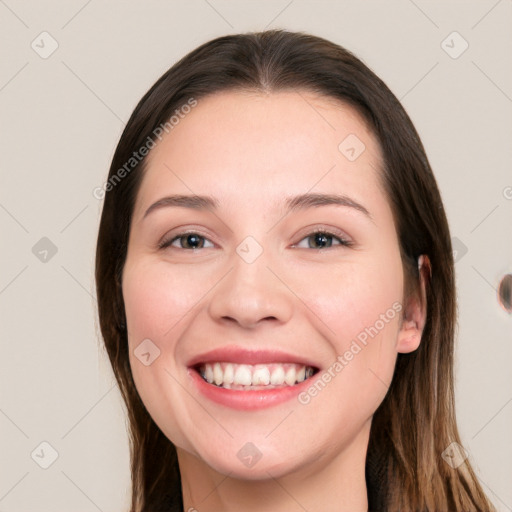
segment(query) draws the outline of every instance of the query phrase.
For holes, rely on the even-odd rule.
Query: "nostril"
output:
[[[265,321],[279,321],[275,316],[268,316],[255,320],[252,318],[246,317],[245,319],[241,314],[238,318],[234,318],[231,316],[224,316],[220,318],[228,323],[232,323],[233,322],[239,324],[245,328],[253,328],[257,327],[260,322]]]

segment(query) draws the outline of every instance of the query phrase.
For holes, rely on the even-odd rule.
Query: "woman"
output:
[[[460,444],[455,417],[452,367],[455,317],[455,287],[450,235],[440,195],[420,139],[405,111],[383,82],[350,52],[326,40],[300,33],[272,31],[217,38],[194,50],[163,75],[136,106],[117,147],[107,182],[97,248],[96,275],[101,332],[128,411],[131,439],[132,511],[210,510],[435,511],[493,511]]]

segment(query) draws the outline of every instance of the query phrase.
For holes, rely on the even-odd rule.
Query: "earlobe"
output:
[[[403,320],[398,334],[397,345],[397,352],[402,353],[409,353],[414,351],[419,347],[427,316],[427,307],[426,290],[432,274],[430,261],[427,255],[421,255],[418,261],[420,281],[420,298],[416,294],[409,298],[408,302],[405,307]]]
[[[414,320],[410,320],[404,319],[398,335],[397,348],[397,352],[402,353],[409,353],[414,351],[418,348],[420,343],[423,330],[421,326]]]

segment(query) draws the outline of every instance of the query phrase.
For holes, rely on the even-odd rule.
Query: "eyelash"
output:
[[[350,247],[354,243],[347,239],[340,233],[334,233],[325,229],[315,229],[302,238],[299,243],[317,234],[321,234],[335,239],[339,242],[338,246],[345,247]],[[197,235],[200,239],[209,240],[199,233],[194,231],[180,233],[170,239],[163,239],[158,245],[158,249],[165,249],[171,246],[173,242],[189,235]],[[172,247],[176,249],[188,251],[197,251],[198,248],[189,249],[180,247]],[[309,248],[307,249],[325,250],[325,248]],[[331,246],[326,249],[332,248],[332,244]]]

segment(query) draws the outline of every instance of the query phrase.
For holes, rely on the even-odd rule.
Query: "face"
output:
[[[380,182],[381,155],[378,142],[352,107],[304,91],[266,94],[243,92],[220,93],[201,100],[150,153],[134,210],[123,277],[123,286],[132,372],[140,396],[157,425],[177,447],[182,461],[188,457],[217,471],[250,480],[323,468],[354,447],[365,450],[372,415],[386,394],[398,353],[416,348],[407,323],[401,324],[403,309],[403,269],[391,209]]]

